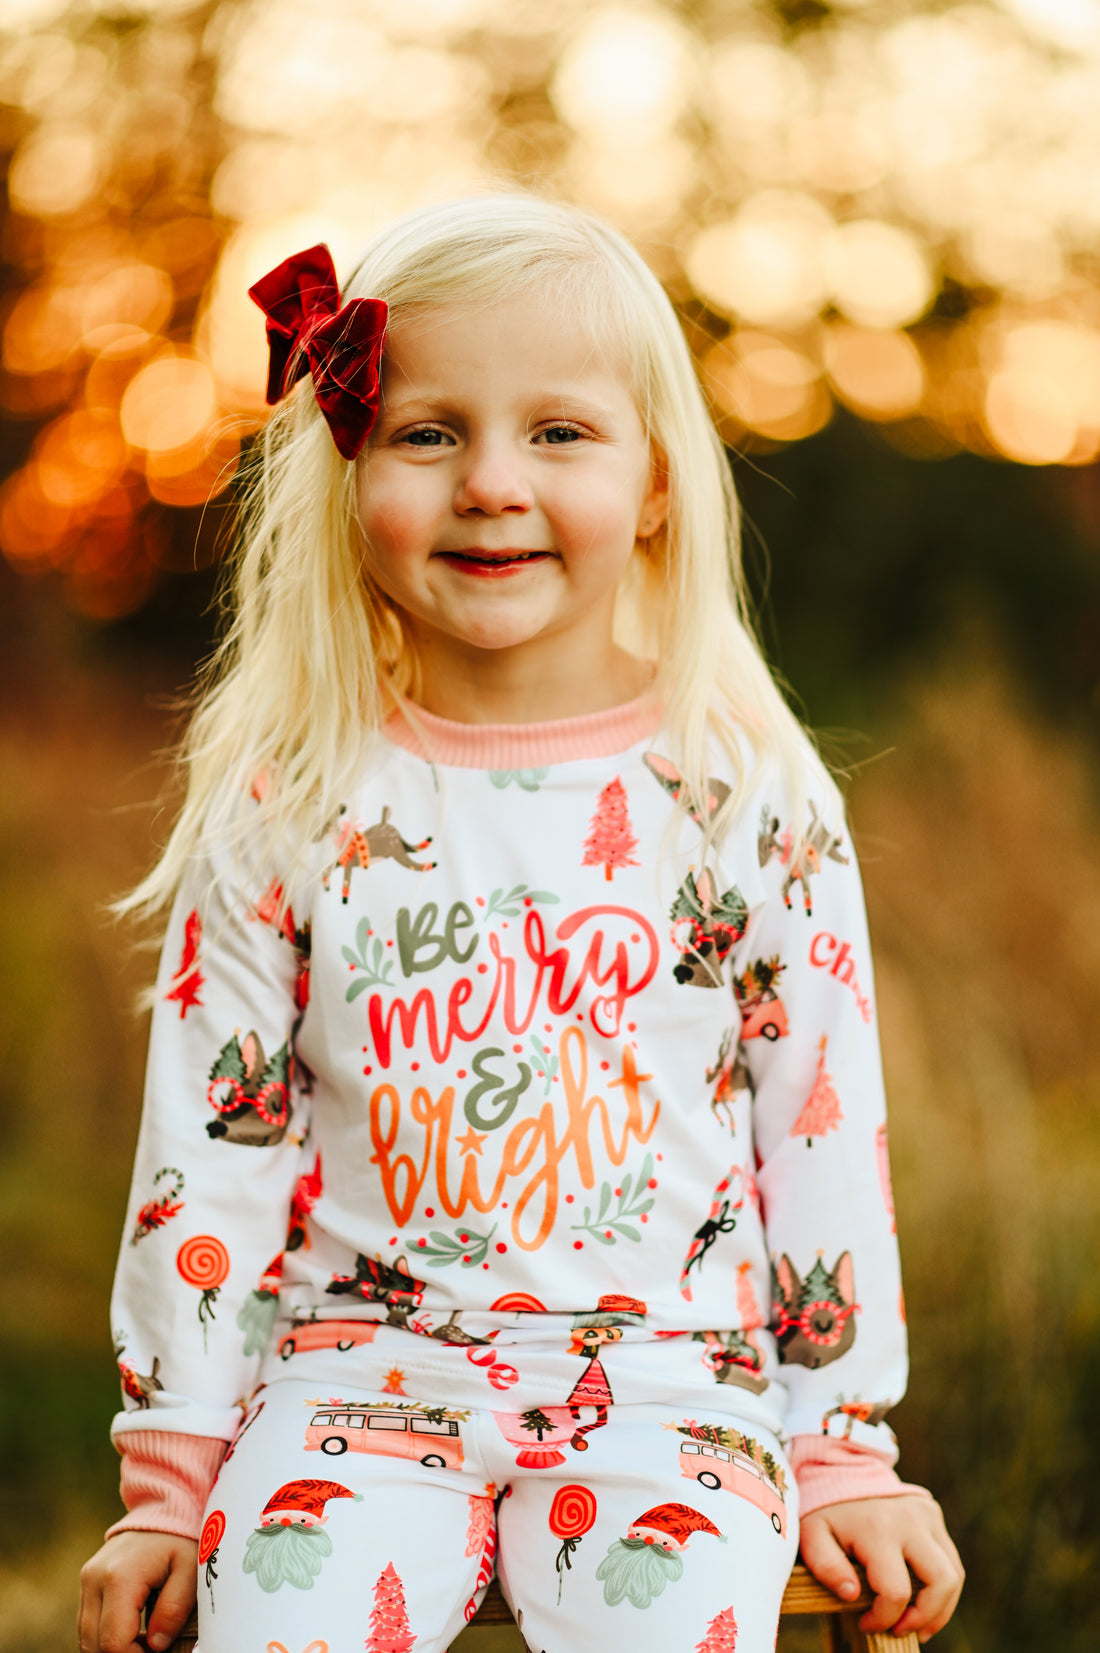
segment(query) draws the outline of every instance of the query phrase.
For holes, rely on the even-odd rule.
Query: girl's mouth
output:
[[[443,552],[435,553],[439,558],[457,571],[479,577],[498,577],[515,574],[524,569],[549,560],[553,554],[545,551],[505,551],[501,553],[484,553],[476,550]]]

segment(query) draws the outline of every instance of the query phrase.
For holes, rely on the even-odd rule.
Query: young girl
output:
[[[252,290],[268,318],[274,414],[261,439],[236,579],[236,618],[187,740],[188,798],[162,861],[133,899],[150,910],[175,897],[157,989],[143,1127],[112,1315],[127,1409],[114,1422],[128,1512],[84,1571],[80,1648],[130,1652],[147,1592],[160,1586],[148,1646],[166,1647],[199,1595],[201,1653],[443,1651],[472,1613],[495,1566],[530,1649],[566,1653],[632,1643],[647,1653],[772,1649],[782,1589],[796,1553],[840,1595],[857,1593],[850,1555],[863,1562],[876,1598],[865,1625],[930,1636],[951,1616],[963,1574],[936,1504],[896,1478],[888,1413],[906,1373],[871,970],[857,870],[835,788],[773,685],[744,619],[732,484],[671,306],[653,275],[615,232],[581,213],[519,195],[468,200],[418,213],[377,237],[340,297],[324,247],[291,258]]]

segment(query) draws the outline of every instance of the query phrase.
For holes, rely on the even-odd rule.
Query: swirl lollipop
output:
[[[597,1504],[595,1496],[590,1489],[578,1484],[569,1484],[558,1488],[549,1511],[548,1523],[552,1533],[563,1540],[556,1559],[556,1567],[559,1577],[558,1600],[560,1605],[562,1582],[565,1569],[571,1569],[573,1552],[579,1544],[581,1537],[590,1530],[596,1518]]]
[[[207,1323],[215,1317],[214,1304],[230,1269],[230,1260],[227,1248],[218,1237],[210,1235],[196,1235],[185,1241],[179,1249],[176,1260],[178,1272],[187,1283],[199,1289],[201,1293],[198,1315],[203,1330],[204,1352],[207,1348]]]
[[[199,1543],[198,1562],[199,1567],[205,1566],[205,1579],[211,1595],[211,1610],[214,1610],[213,1582],[218,1576],[214,1566],[218,1556],[218,1547],[225,1532],[226,1520],[223,1511],[215,1510],[209,1515],[203,1527]]]

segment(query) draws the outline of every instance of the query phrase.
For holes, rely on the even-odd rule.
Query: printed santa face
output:
[[[274,1493],[261,1513],[259,1526],[248,1536],[243,1571],[256,1575],[260,1588],[271,1594],[287,1583],[299,1589],[311,1589],[324,1561],[333,1551],[332,1539],[320,1529],[326,1523],[325,1505],[334,1498],[360,1501],[363,1497],[339,1483],[317,1479],[303,1479],[285,1484]]]
[[[596,1571],[596,1577],[603,1582],[605,1600],[611,1607],[627,1599],[636,1607],[647,1608],[669,1583],[679,1581],[683,1571],[682,1554],[694,1534],[707,1533],[726,1543],[725,1537],[705,1515],[688,1505],[672,1502],[656,1506],[642,1513],[630,1526],[626,1538],[613,1542]]]
[[[688,1537],[677,1538],[670,1532],[652,1529],[638,1523],[630,1525],[626,1536],[628,1540],[640,1540],[648,1545],[655,1545],[668,1552],[681,1551],[687,1548]]]

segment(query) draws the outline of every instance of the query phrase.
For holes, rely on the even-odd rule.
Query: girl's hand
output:
[[[139,1632],[141,1611],[152,1588],[160,1592],[150,1620],[146,1645],[156,1653],[168,1647],[182,1628],[195,1601],[197,1590],[197,1544],[193,1540],[159,1532],[127,1531],[110,1538],[82,1569],[78,1632],[80,1653],[142,1653],[135,1639]]]
[[[848,1501],[821,1507],[801,1520],[800,1549],[804,1563],[819,1581],[842,1598],[857,1596],[860,1586],[849,1556],[861,1563],[876,1599],[859,1624],[864,1632],[893,1630],[896,1635],[916,1633],[922,1643],[945,1626],[957,1605],[965,1576],[957,1550],[947,1533],[940,1507],[930,1499],[904,1494]],[[909,1567],[922,1585],[910,1606],[912,1590]]]

